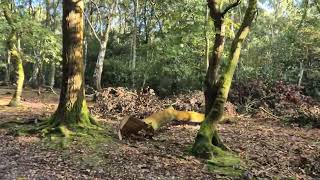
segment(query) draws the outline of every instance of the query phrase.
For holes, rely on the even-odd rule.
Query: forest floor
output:
[[[116,129],[120,122],[127,114],[118,113],[103,115],[95,114],[99,121],[109,126],[105,133],[108,138],[76,140],[67,148],[62,149],[51,145],[50,141],[41,139],[36,136],[16,136],[6,129],[0,129],[0,179],[231,179],[229,177],[209,172],[205,162],[190,155],[189,151],[200,125],[173,123],[161,129],[152,139],[136,138],[131,138],[121,141],[117,139]],[[289,125],[275,118],[255,118],[243,116],[238,116],[229,121],[219,125],[219,131],[224,142],[246,162],[247,166],[246,177],[252,177],[272,179],[280,178],[307,179],[315,179],[320,178],[320,129],[305,128]],[[9,102],[13,91],[5,87],[0,87],[0,124],[9,121],[22,121],[28,119],[41,119],[50,116],[57,106],[58,96],[48,93],[37,94],[35,90],[26,89],[23,93],[23,106],[16,108],[6,106]],[[94,114],[95,105],[92,101],[89,106]]]

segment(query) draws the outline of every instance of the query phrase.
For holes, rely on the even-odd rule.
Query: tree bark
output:
[[[63,5],[63,18],[62,22],[63,38],[63,56],[62,69],[63,71],[60,98],[58,108],[51,118],[47,123],[45,127],[51,132],[57,130],[67,137],[70,135],[70,129],[73,129],[77,127],[89,127],[94,125],[95,123],[89,114],[85,98],[85,94],[83,52],[83,11],[84,5],[82,0],[64,0]]]
[[[23,65],[20,53],[20,42],[19,37],[17,41],[18,47],[16,48],[12,48],[11,52],[11,56],[14,61],[15,74],[16,78],[16,89],[11,100],[9,104],[9,106],[13,106],[15,107],[20,105],[21,103],[21,97],[24,81],[25,76],[24,73]]]
[[[214,20],[215,34],[214,45],[212,54],[209,60],[209,64],[208,66],[204,84],[205,107],[205,114],[207,115],[210,111],[214,101],[216,97],[216,93],[218,77],[219,67],[220,69],[220,63],[224,48],[225,38],[225,32],[224,15],[221,11],[217,6],[218,6],[217,2],[214,0],[208,0],[208,6],[210,10],[210,15],[213,20]]]
[[[221,142],[215,142],[215,140],[220,139],[216,129],[216,125],[221,119],[223,115],[225,102],[226,102],[234,73],[238,63],[240,56],[241,47],[244,40],[248,34],[250,29],[251,24],[254,18],[257,11],[257,0],[249,0],[249,4],[247,9],[245,15],[244,19],[232,43],[229,58],[228,64],[225,70],[218,83],[217,96],[209,113],[201,125],[200,129],[196,137],[195,142],[193,146],[192,151],[195,155],[203,158],[210,159],[220,154],[225,147]],[[216,145],[212,143],[219,143]]]

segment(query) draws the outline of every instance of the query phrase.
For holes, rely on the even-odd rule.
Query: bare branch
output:
[[[83,13],[85,17],[85,18],[87,21],[95,37],[98,41],[101,45],[101,41],[93,26],[90,21],[88,17],[85,13]]]
[[[233,8],[239,5],[240,3],[241,5],[241,0],[237,0],[237,1],[231,4],[225,8],[225,9],[222,13],[222,15],[224,15]]]
[[[89,1],[96,7],[98,15],[97,14],[100,26],[100,34],[102,37],[103,32],[102,31],[102,26],[103,26],[101,14],[100,9],[100,7],[92,0]]]

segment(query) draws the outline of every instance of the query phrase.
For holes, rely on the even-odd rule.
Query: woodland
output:
[[[0,0],[0,179],[223,179],[320,179],[320,0],[103,0]]]

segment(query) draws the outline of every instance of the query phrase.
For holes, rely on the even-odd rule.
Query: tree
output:
[[[219,136],[216,130],[216,125],[221,119],[223,115],[225,102],[226,102],[234,73],[238,63],[240,55],[242,44],[248,34],[250,30],[250,27],[255,16],[257,11],[257,0],[249,0],[248,8],[247,9],[242,23],[232,43],[230,52],[228,60],[228,64],[224,72],[221,76],[218,82],[215,90],[217,93],[213,103],[210,111],[201,125],[200,129],[196,137],[192,150],[193,153],[198,156],[210,159],[217,155],[221,155],[221,147],[224,147],[221,142],[216,142],[216,140],[219,140]],[[212,0],[208,0],[208,5],[211,10],[216,8],[216,4]],[[230,7],[232,7],[231,4],[224,12]]]
[[[104,20],[106,21],[105,28],[104,32],[102,34],[100,39],[95,31],[95,30],[91,24],[89,19],[87,18],[88,23],[90,26],[95,36],[99,43],[100,47],[100,48],[94,71],[93,80],[93,85],[96,90],[100,90],[102,89],[101,84],[101,78],[103,70],[103,66],[105,58],[106,50],[109,39],[109,35],[111,28],[112,18],[116,9],[117,3],[118,5],[118,0],[117,0],[112,3],[109,13]],[[98,8],[99,17],[101,15]],[[109,4],[105,3],[105,7],[106,6]]]
[[[8,60],[9,59],[13,61],[16,79],[16,88],[12,98],[9,104],[9,106],[16,106],[20,105],[21,101],[21,96],[23,87],[24,79],[24,71],[22,62],[21,51],[20,34],[18,30],[15,25],[15,19],[10,9],[11,5],[9,1],[3,1],[1,4],[5,18],[10,27],[10,33],[7,39]]]
[[[83,128],[94,127],[96,124],[94,120],[90,115],[86,104],[85,95],[83,51],[83,11],[84,5],[82,0],[64,0],[63,5],[63,18],[62,22],[63,40],[63,48],[62,57],[63,55],[62,69],[63,73],[62,78],[60,98],[58,108],[49,121],[46,122],[41,128],[50,132],[53,131],[60,131],[64,136],[69,137],[71,130],[75,130],[80,127]]]
[[[132,87],[135,87],[135,71],[136,67],[137,49],[137,34],[138,18],[139,4],[139,0],[133,0],[134,6],[134,19],[133,23],[134,23],[132,35],[132,59],[131,63],[132,75]]]
[[[237,6],[240,4],[240,0],[237,0],[236,2],[229,5],[223,10],[221,10],[222,2],[223,1],[212,0],[208,0],[208,6],[210,10],[210,15],[214,22],[215,34],[214,45],[214,49],[212,53],[212,55],[209,60],[209,64],[206,75],[204,85],[205,85],[204,89],[205,101],[205,114],[207,115],[210,111],[212,108],[212,106],[217,94],[216,94],[218,79],[219,79],[218,74],[220,68],[220,64],[222,56],[224,50],[225,38],[225,16],[228,12],[228,11]]]

